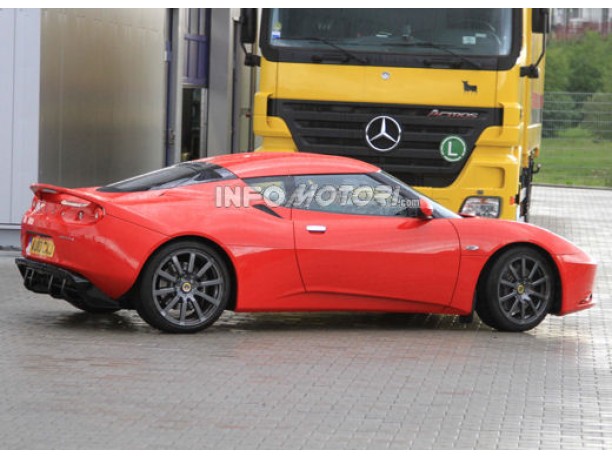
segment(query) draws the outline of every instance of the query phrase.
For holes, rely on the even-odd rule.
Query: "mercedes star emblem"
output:
[[[368,144],[371,148],[380,152],[387,152],[397,147],[400,142],[402,133],[400,124],[394,119],[391,117],[383,115],[373,118],[368,124],[365,129],[365,137]]]

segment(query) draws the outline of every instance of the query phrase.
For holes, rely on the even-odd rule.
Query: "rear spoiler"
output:
[[[39,183],[37,183],[30,186],[30,188],[36,197],[40,199],[52,202],[56,202],[67,196],[71,196],[85,200],[101,206],[104,203],[96,196],[81,190],[62,187],[54,185]]]

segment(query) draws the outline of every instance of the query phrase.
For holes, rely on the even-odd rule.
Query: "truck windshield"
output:
[[[271,9],[264,13],[262,36],[262,49],[265,55],[268,49],[277,60],[294,60],[306,62],[323,62],[327,60],[351,63],[362,61],[373,65],[393,62],[380,62],[380,56],[395,56],[396,60],[402,56],[415,56],[444,57],[466,65],[470,64],[470,57],[508,57],[513,52],[513,35],[519,35],[512,29],[520,26],[517,15],[510,9],[350,9]]]

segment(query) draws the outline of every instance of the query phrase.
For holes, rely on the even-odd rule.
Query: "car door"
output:
[[[302,187],[302,199],[294,199],[292,215],[298,264],[307,292],[336,293],[404,300],[417,303],[448,304],[454,291],[459,265],[459,243],[457,234],[450,222],[443,218],[424,219],[417,216],[418,204],[410,206],[406,195],[402,197],[403,201],[389,206],[389,190],[375,191],[382,184],[372,176],[363,174],[295,176],[296,191]],[[331,189],[342,190],[347,193],[338,193],[332,200]],[[308,194],[303,188],[321,190]],[[361,195],[349,192],[359,187]]]

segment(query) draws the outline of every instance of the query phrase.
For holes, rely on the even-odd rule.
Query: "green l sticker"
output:
[[[465,155],[467,151],[467,146],[465,142],[461,137],[455,136],[449,136],[444,138],[440,144],[440,153],[444,159],[450,162],[456,162],[461,160]]]

